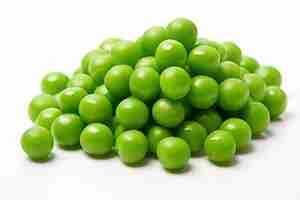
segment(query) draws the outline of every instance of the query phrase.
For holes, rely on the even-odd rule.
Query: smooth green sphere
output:
[[[215,48],[218,52],[220,56],[221,60],[221,62],[224,58],[225,54],[225,47],[219,43],[215,41],[210,40],[205,38],[198,38],[195,44],[194,43],[194,48],[198,46],[209,46]]]
[[[221,115],[216,111],[212,109],[208,109],[210,110],[201,110],[197,111],[197,112],[194,117],[194,120],[198,122],[205,127],[208,133],[210,133],[215,130],[218,129],[222,122],[223,121]]]
[[[58,93],[67,87],[67,86],[69,79],[66,75],[60,72],[51,72],[47,74],[42,78],[41,85],[42,92],[48,94],[53,95]]]
[[[247,56],[243,55],[241,60],[240,65],[241,67],[247,69],[249,72],[254,73],[260,66],[258,62],[254,58]]]
[[[87,93],[83,88],[77,87],[69,87],[71,88],[67,88],[60,93],[57,98],[57,101],[60,108],[63,113],[78,113],[78,107],[80,102],[83,97],[87,95]]]
[[[47,108],[57,108],[58,106],[56,101],[54,97],[50,95],[46,94],[40,94],[42,95],[35,96],[31,101],[28,107],[28,112],[30,119],[34,122],[40,113],[42,111]]]
[[[113,107],[116,107],[120,100],[112,95],[107,89],[104,84],[99,86],[95,89],[94,93],[99,95],[103,95],[107,97],[107,98],[111,103]]]
[[[250,73],[248,70],[242,67],[240,67],[240,79],[244,79],[243,78],[246,74]]]
[[[80,144],[83,150],[87,153],[93,155],[104,155],[112,151],[113,145],[113,141],[114,141],[112,132],[109,127],[103,124],[99,123],[93,123],[84,128],[80,136]]]
[[[176,137],[167,137],[160,141],[157,146],[157,156],[162,166],[167,169],[172,170],[176,170],[185,168],[188,164],[188,162],[191,156],[191,151],[188,144],[183,139]]]
[[[269,86],[266,90],[265,95],[262,102],[268,109],[270,113],[270,117],[273,119],[275,119],[279,117],[286,109],[287,105],[287,96],[286,94],[280,87],[276,86]]]
[[[253,100],[257,101],[261,101],[264,97],[266,88],[266,84],[264,80],[259,76],[256,74],[248,73],[243,76],[243,80],[247,85],[250,91],[250,95]]]
[[[265,66],[261,67],[256,70],[256,74],[257,74],[262,78],[263,78],[267,86],[281,86],[282,81],[282,77],[280,71],[274,67],[272,66]]]
[[[103,49],[97,48],[99,49],[97,49],[90,51],[84,55],[84,56],[81,61],[81,66],[80,66],[82,73],[87,74],[88,74],[88,69],[91,62],[97,57],[102,55],[103,54],[107,54],[107,51]]]
[[[85,74],[78,74],[74,76],[69,80],[68,87],[78,87],[83,88],[86,92],[91,93],[93,92],[96,86],[94,81],[89,75]]]
[[[146,56],[148,57],[144,57],[140,59],[139,59],[135,66],[135,70],[136,69],[143,67],[149,67],[154,69],[158,72],[160,72],[160,70],[155,59],[155,57],[151,56]]]
[[[161,73],[160,78],[160,85],[163,95],[168,98],[173,100],[177,100],[182,98],[186,96],[188,93],[191,87],[191,79],[189,74],[182,68],[173,66],[166,69]]]
[[[50,130],[51,126],[53,122],[58,116],[62,115],[62,111],[57,108],[47,108],[40,112],[40,113],[36,119],[35,122],[37,125],[45,128],[49,130]]]
[[[157,48],[159,44],[163,41],[168,39],[168,32],[166,29],[166,28],[159,26],[153,26],[145,31],[142,37],[142,44],[143,50],[145,54],[150,56],[154,55]]]
[[[127,130],[124,126],[120,125],[117,125],[114,131],[114,138],[115,140],[123,133]]]
[[[227,79],[231,78],[235,78],[240,79],[241,76],[240,67],[239,65],[233,62],[229,61],[225,61],[220,64],[219,70],[216,75],[216,80],[217,78],[218,82],[221,82]]]
[[[35,160],[43,160],[49,158],[49,154],[50,154],[53,148],[53,138],[49,131],[45,128],[38,126],[34,126],[24,132],[21,138],[21,144],[23,151],[27,154],[30,159]]]
[[[242,57],[242,52],[240,48],[233,42],[231,41],[226,41],[228,42],[223,42],[222,45],[224,46],[225,50],[225,55],[224,60],[227,61],[231,61],[237,64],[240,64]]]
[[[124,41],[120,38],[114,37],[110,38],[108,38],[102,41],[102,42],[99,46],[99,48],[103,49],[108,52],[111,52],[113,47],[118,44],[118,43]]]
[[[157,150],[157,146],[160,141],[167,137],[173,136],[170,130],[164,127],[156,125],[154,125],[149,128],[147,132],[147,136],[149,144],[149,148],[152,153],[156,155]]]

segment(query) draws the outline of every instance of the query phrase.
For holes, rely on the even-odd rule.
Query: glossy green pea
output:
[[[107,51],[103,49],[98,48],[98,49],[93,50],[85,54],[86,55],[82,58],[81,62],[81,66],[80,67],[82,72],[86,74],[88,74],[88,67],[90,64],[95,58],[96,57],[103,54],[107,54]]]
[[[236,152],[236,145],[234,137],[230,133],[230,132],[222,130],[218,130],[209,134],[205,141],[204,148],[209,160],[214,161],[212,162],[220,163],[229,162],[233,160]]]
[[[228,79],[224,81],[220,84],[219,91],[219,98],[218,103],[219,107],[226,111],[237,111],[244,107],[248,101],[249,100],[249,96],[250,94],[248,86],[242,81],[238,79],[235,79],[231,78],[233,79]]]
[[[195,74],[199,75],[203,75],[215,77],[219,69],[220,60],[220,56],[218,52],[215,48],[209,46],[203,45],[204,46],[201,45],[193,49],[190,53],[188,59],[188,63],[192,72]]]
[[[28,107],[28,112],[30,119],[34,122],[39,114],[40,114],[40,112],[47,108],[57,108],[58,106],[56,100],[51,95],[45,94],[40,94],[42,95],[35,96],[31,101]]]
[[[197,153],[201,151],[203,147],[204,142],[207,135],[207,132],[205,128],[199,123],[195,121],[185,121],[179,128],[177,134],[177,136],[185,140],[189,146],[192,153]]]
[[[110,93],[114,96],[121,99],[121,98],[125,98],[129,96],[130,95],[129,84],[129,80],[133,70],[129,65],[115,65],[117,66],[113,66],[107,73],[104,80],[105,86]]]
[[[256,70],[256,74],[257,74],[262,78],[263,78],[267,86],[281,86],[282,78],[281,73],[273,66],[265,66],[261,67]]]
[[[58,93],[67,87],[67,86],[69,79],[66,75],[60,72],[51,72],[47,74],[42,78],[41,85],[42,92],[48,94],[53,95]]]
[[[258,62],[254,58],[247,56],[243,55],[241,60],[240,65],[241,67],[247,69],[249,72],[254,73],[260,66]]]
[[[192,80],[191,89],[188,95],[188,99],[192,106],[199,109],[207,109],[214,105],[216,102],[218,98],[219,85],[218,84],[215,80],[211,78],[206,76],[202,76],[198,75],[199,76],[195,76]]]
[[[120,38],[114,37],[110,38],[108,38],[102,41],[102,42],[99,46],[99,48],[103,49],[108,52],[111,52],[115,44],[116,46],[118,43],[124,41]]]
[[[93,123],[84,128],[80,136],[80,144],[83,150],[87,153],[93,155],[104,155],[112,151],[113,143],[113,135],[110,129],[106,125],[99,123]]]
[[[84,127],[84,123],[83,123],[78,115],[74,114],[63,114],[56,118],[53,123],[51,127],[51,132],[54,136],[56,140],[57,143],[62,146],[71,146],[78,145],[80,142],[80,138],[81,132]]]
[[[285,110],[287,106],[287,96],[285,92],[277,86],[269,86],[266,90],[265,95],[262,102],[268,109],[270,113],[270,117],[273,119],[275,119],[279,117]]]
[[[190,20],[185,18],[176,18],[167,25],[167,28],[169,35],[170,38],[176,40],[180,42],[184,45],[187,50],[191,49],[196,41],[197,37],[197,28],[195,24]]]
[[[116,107],[120,100],[112,95],[107,89],[104,84],[100,86],[95,89],[94,93],[99,95],[103,95],[106,96],[111,103],[113,107]]]
[[[212,109],[208,109],[210,110],[205,110],[197,111],[197,112],[194,117],[194,120],[198,122],[205,127],[208,133],[210,133],[215,130],[218,129],[222,122],[222,118],[220,114],[216,111]]]
[[[132,95],[145,102],[150,102],[156,99],[160,94],[160,77],[158,72],[154,69],[150,67],[143,67],[135,69],[130,78],[129,85],[130,91]]]
[[[215,48],[218,52],[220,56],[221,60],[223,60],[225,55],[225,47],[219,43],[205,38],[198,38],[195,44],[194,43],[194,48],[200,46],[204,46],[202,45],[209,46]]]
[[[261,77],[256,74],[253,74],[249,73],[244,75],[243,80],[247,85],[249,87],[250,93],[251,98],[256,101],[261,101],[263,98],[265,94],[266,86],[265,82]]]
[[[246,148],[250,145],[252,136],[252,134],[250,126],[244,120],[237,118],[230,118],[223,122],[220,128],[220,130],[224,130],[230,132],[233,136],[235,140],[236,144],[236,147],[238,151]]]
[[[53,139],[49,131],[45,128],[38,126],[34,126],[24,132],[21,138],[21,144],[23,151],[27,154],[30,159],[35,160],[43,160],[49,158],[49,154],[50,154],[53,148]]]
[[[148,57],[144,57],[140,59],[139,59],[135,66],[135,70],[136,69],[143,67],[149,67],[154,69],[158,72],[159,72],[159,68],[156,62],[155,57],[151,56],[146,56]]]
[[[220,67],[217,73],[216,78],[219,81],[217,82],[221,82],[227,79],[231,78],[235,78],[239,79],[241,77],[240,66],[237,64],[233,62],[229,61],[225,61],[220,64]]]
[[[83,97],[87,95],[87,92],[83,89],[79,87],[69,87],[71,88],[67,88],[60,93],[57,98],[58,104],[63,113],[78,113],[78,107],[80,102]]]
[[[179,42],[175,40],[168,39],[160,43],[156,50],[155,57],[157,64],[159,67],[159,71],[163,71],[165,69],[170,66],[178,66],[182,67],[185,66],[187,57],[187,52],[183,45]]]
[[[188,164],[188,162],[191,156],[191,152],[187,143],[183,139],[175,137],[167,137],[160,141],[158,145],[157,146],[157,156],[160,162],[164,168],[171,170],[176,170],[185,168]]]
[[[164,27],[158,26],[153,26],[145,31],[142,37],[142,46],[145,53],[145,54],[150,56],[154,55],[157,48],[160,43],[165,40],[168,39],[168,32]]]
[[[242,67],[240,67],[240,79],[244,79],[243,78],[246,74],[250,73],[248,70]]]
[[[162,72],[160,76],[160,85],[163,95],[173,100],[177,100],[182,98],[187,95],[190,89],[191,85],[191,79],[188,73],[183,69],[179,67],[169,67]]]
[[[149,117],[149,112],[147,106],[140,100],[134,97],[129,97],[120,102],[116,109],[116,115],[118,120],[120,124],[126,128],[131,129],[137,129],[141,128],[146,125],[147,122]]]
[[[223,42],[222,45],[224,46],[225,50],[225,56],[224,60],[227,61],[231,61],[237,64],[240,64],[242,57],[242,52],[240,48],[235,43],[231,41],[226,41],[228,42]]]
[[[142,161],[145,157],[148,150],[148,143],[147,139],[142,132],[135,130],[131,130],[123,132],[117,139],[116,144],[116,145],[118,153],[119,156],[122,161],[123,162],[127,164],[133,164]]]
[[[152,153],[156,155],[157,150],[157,146],[160,141],[167,137],[169,137],[173,134],[167,128],[160,126],[154,125],[149,128],[147,132],[147,136],[149,144],[149,148]]]
[[[38,116],[35,121],[35,123],[39,126],[46,128],[46,129],[50,130],[52,124],[55,119],[62,114],[61,110],[60,110],[57,108],[47,108],[40,112]]]
[[[79,108],[79,113],[82,120],[87,123],[100,122],[105,123],[103,122],[108,122],[112,117],[113,112],[112,105],[108,99],[108,98],[102,95],[92,94],[86,96],[80,101]]]
[[[172,128],[176,127],[178,125],[184,120],[185,114],[185,109],[183,103],[179,101],[174,101],[164,98],[162,98],[155,102],[152,108],[152,115],[155,121],[159,124],[165,127]]]
[[[83,88],[86,92],[91,93],[93,92],[96,86],[94,81],[89,75],[85,74],[78,74],[74,76],[69,80],[68,87],[79,87]]]

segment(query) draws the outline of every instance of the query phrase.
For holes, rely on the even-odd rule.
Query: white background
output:
[[[104,200],[117,199],[194,199],[273,199],[300,200],[300,155],[299,108],[297,104],[300,100],[299,59],[300,48],[299,7],[296,0],[272,1],[255,0],[245,1],[189,0],[177,1],[173,0],[145,1],[121,0],[91,1],[35,0],[0,0],[0,81],[1,93],[0,124],[1,128],[0,151],[0,200],[15,199],[45,200],[52,199],[100,199]],[[258,59],[260,63],[277,65],[284,75],[284,86],[289,98],[288,109],[280,121],[273,123],[267,131],[267,138],[253,141],[253,151],[247,154],[237,156],[236,165],[229,167],[218,167],[208,162],[205,157],[191,158],[190,167],[185,173],[171,174],[164,171],[156,160],[150,160],[146,165],[134,168],[123,165],[116,156],[112,159],[98,160],[89,158],[80,151],[63,151],[55,147],[55,157],[51,162],[40,164],[30,162],[23,153],[19,144],[20,137],[24,130],[31,126],[27,113],[27,105],[33,96],[39,93],[39,83],[41,76],[50,71],[62,71],[70,74],[78,65],[83,54],[98,45],[105,37],[117,36],[132,40],[142,34],[145,29],[153,25],[166,25],[169,21],[178,16],[188,17],[198,24],[199,36],[206,37],[221,41],[226,40],[235,40],[246,53]]]

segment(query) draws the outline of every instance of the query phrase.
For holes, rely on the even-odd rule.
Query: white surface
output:
[[[300,200],[299,186],[300,182],[299,142],[300,138],[299,127],[299,108],[296,103],[300,101],[299,58],[300,33],[299,24],[299,7],[297,0],[271,1],[252,0],[248,1],[187,0],[183,1],[165,0],[153,1],[99,1],[25,0],[0,0],[0,62],[1,76],[0,80],[1,96],[0,194],[0,199],[44,199],[104,199],[173,199],[275,199]],[[80,151],[63,151],[55,147],[55,157],[50,163],[38,164],[28,161],[22,152],[19,143],[20,136],[31,124],[27,116],[27,105],[31,98],[39,92],[39,82],[42,75],[49,71],[62,71],[70,73],[77,67],[84,53],[98,45],[103,38],[110,36],[119,36],[130,39],[142,34],[145,29],[153,25],[164,25],[176,16],[185,16],[195,21],[199,28],[199,35],[218,40],[235,40],[246,53],[258,59],[261,63],[278,65],[284,76],[284,86],[289,96],[288,109],[280,121],[273,123],[268,130],[267,138],[253,141],[253,152],[237,156],[237,163],[231,167],[218,167],[208,162],[205,157],[193,158],[190,163],[190,169],[183,174],[171,174],[164,171],[156,160],[151,160],[145,166],[133,168],[127,167],[120,163],[117,157],[111,159],[101,160],[90,159]]]

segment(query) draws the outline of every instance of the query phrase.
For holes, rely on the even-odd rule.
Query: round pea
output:
[[[82,58],[81,63],[81,67],[80,65],[81,70],[84,74],[88,74],[88,68],[90,64],[96,57],[107,53],[105,50],[99,48],[94,50],[93,50],[85,54],[86,55]]]
[[[216,111],[212,109],[208,110],[205,110],[199,111],[195,114],[194,119],[194,120],[198,122],[205,127],[208,133],[210,133],[215,130],[218,129],[222,122],[222,118],[220,114]]]
[[[265,95],[262,102],[268,109],[270,113],[270,117],[273,119],[275,119],[279,117],[285,110],[287,106],[287,96],[285,92],[277,86],[269,86],[266,90]]]
[[[220,67],[218,73],[217,71],[216,79],[220,82],[221,82],[227,79],[231,78],[235,78],[239,79],[241,77],[240,66],[237,64],[233,62],[229,61],[225,61],[220,64]]]
[[[149,143],[149,148],[152,153],[156,155],[157,150],[157,146],[159,142],[163,139],[172,135],[170,131],[166,128],[161,126],[154,125],[149,128],[147,132],[147,136]]]
[[[242,54],[241,50],[235,43],[231,41],[226,41],[228,42],[223,42],[222,45],[224,46],[225,50],[225,56],[224,60],[227,61],[231,61],[237,64],[240,64],[242,56]]]
[[[223,60],[225,55],[225,47],[219,43],[205,38],[198,38],[195,44],[194,43],[194,48],[198,46],[202,46],[204,45],[209,46],[215,48],[218,52],[220,56],[221,60]]]
[[[138,60],[141,56],[142,58],[142,51],[137,43],[132,41],[131,41],[124,40],[117,43],[112,47],[111,54],[114,60],[114,64],[118,64],[135,65]]]
[[[281,74],[275,67],[271,66],[265,66],[261,67],[256,70],[256,74],[257,74],[262,78],[263,78],[267,86],[280,86],[282,81],[282,78]]]
[[[39,114],[40,114],[40,112],[47,108],[52,108],[50,107],[57,108],[58,106],[56,100],[51,95],[45,94],[40,94],[42,95],[35,96],[31,101],[28,107],[28,112],[30,119],[34,122]]]
[[[246,74],[250,73],[248,70],[242,67],[240,67],[240,79],[244,79],[243,78]]]
[[[55,119],[62,114],[61,110],[60,110],[57,108],[47,108],[40,112],[38,116],[35,121],[35,123],[39,126],[46,128],[46,129],[50,130],[52,124]]]
[[[84,89],[89,93],[92,93],[94,90],[96,86],[93,80],[89,75],[85,74],[78,74],[74,76],[73,76],[69,82],[68,85],[68,87],[80,87]]]
[[[119,44],[117,43],[124,41],[121,38],[113,37],[112,38],[108,38],[102,41],[102,42],[99,47],[100,48],[101,48],[108,52],[111,52],[113,47],[115,46],[113,45]]]
[[[123,133],[127,130],[124,126],[120,125],[117,125],[116,129],[115,127],[114,136],[115,140]]]
[[[149,67],[154,69],[158,72],[159,72],[159,68],[155,59],[155,57],[151,56],[147,56],[149,57],[144,57],[138,60],[138,61],[135,66],[135,70],[136,69],[143,67]]]
[[[119,102],[119,99],[113,96],[107,89],[104,84],[102,85],[97,87],[94,92],[95,94],[102,95],[106,96],[107,98],[111,103],[114,108]]]
[[[48,94],[53,95],[58,93],[67,87],[67,86],[69,79],[66,75],[60,72],[50,72],[44,76],[41,82],[41,86],[42,92]]]
[[[83,88],[77,87],[69,87],[71,88],[67,88],[60,93],[57,98],[58,104],[63,113],[78,113],[78,107],[80,102],[83,97],[87,95],[87,93]]]
[[[256,101],[260,101],[264,98],[266,87],[265,81],[259,76],[257,74],[253,74],[249,73],[244,75],[243,80],[247,85],[250,91],[250,95],[252,99]]]
[[[260,66],[258,62],[254,58],[247,56],[243,55],[241,60],[240,65],[241,67],[247,69],[249,72],[254,73]]]

